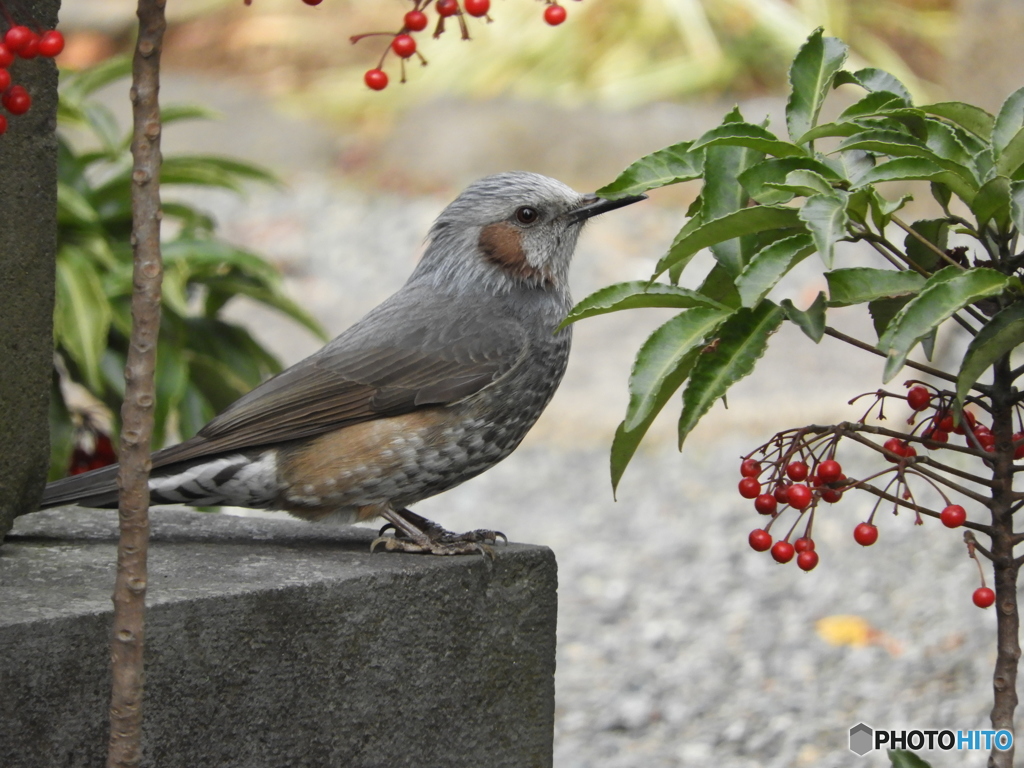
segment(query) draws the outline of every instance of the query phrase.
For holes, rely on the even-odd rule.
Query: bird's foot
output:
[[[480,529],[459,534],[449,531],[437,524],[405,509],[389,513],[384,513],[384,517],[390,521],[382,527],[377,538],[371,544],[371,553],[379,546],[390,552],[423,553],[438,555],[481,554],[493,558],[492,545],[496,544],[499,538],[507,543],[507,538],[502,532]],[[394,530],[394,536],[385,535],[388,530]]]

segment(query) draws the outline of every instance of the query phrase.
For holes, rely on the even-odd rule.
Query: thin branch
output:
[[[940,518],[940,514],[934,511],[903,499],[876,487],[866,483],[862,485],[854,485],[849,488],[858,488],[866,491],[882,499],[892,502],[897,505],[914,511],[936,519]],[[986,525],[977,523],[967,520],[962,525],[962,527],[969,528],[988,535],[991,535],[991,528]]]
[[[884,358],[888,356],[876,348],[868,344],[828,326],[824,330],[825,334],[863,350]],[[916,362],[908,359],[905,364],[909,367],[922,372],[953,383],[958,382],[956,377],[943,371]],[[972,388],[986,395],[988,386],[976,383]]]
[[[112,688],[110,707],[110,731],[107,768],[129,768],[141,764],[144,624],[149,524],[148,520],[150,451],[153,422],[155,358],[159,331],[162,270],[160,247],[160,141],[161,127],[158,98],[160,54],[165,27],[164,0],[138,0],[139,34],[134,55],[132,97],[134,125],[132,146],[133,162],[131,198],[133,216],[132,237],[134,259],[131,334],[125,371],[126,389],[122,415],[119,516],[120,536],[114,597],[114,619],[111,640]]]
[[[939,248],[918,232],[901,220],[897,216],[893,215],[890,220],[920,242],[942,259],[951,265],[956,266],[962,270],[966,268],[956,262],[944,251]]]

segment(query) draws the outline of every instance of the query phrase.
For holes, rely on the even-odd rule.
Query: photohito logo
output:
[[[952,751],[957,750],[981,750],[990,751],[993,747],[1001,751],[1007,751],[1013,744],[1013,735],[1007,730],[919,730],[888,730],[874,729],[864,723],[859,723],[849,729],[849,750],[861,757],[877,749],[930,750]]]

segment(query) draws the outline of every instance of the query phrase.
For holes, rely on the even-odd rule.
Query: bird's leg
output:
[[[507,537],[501,532],[480,529],[458,534],[452,532],[408,509],[386,509],[380,514],[389,522],[380,531],[380,535],[371,544],[371,552],[379,545],[383,545],[385,550],[412,553],[427,553],[440,555],[472,554],[477,553],[493,556],[489,545],[494,545],[499,537],[507,542]],[[383,534],[389,529],[394,529],[395,535],[390,537]]]

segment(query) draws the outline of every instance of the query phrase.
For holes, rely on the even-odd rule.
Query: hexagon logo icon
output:
[[[849,729],[849,749],[856,754],[861,757],[873,750],[873,729],[869,726],[863,723],[859,723]]]

